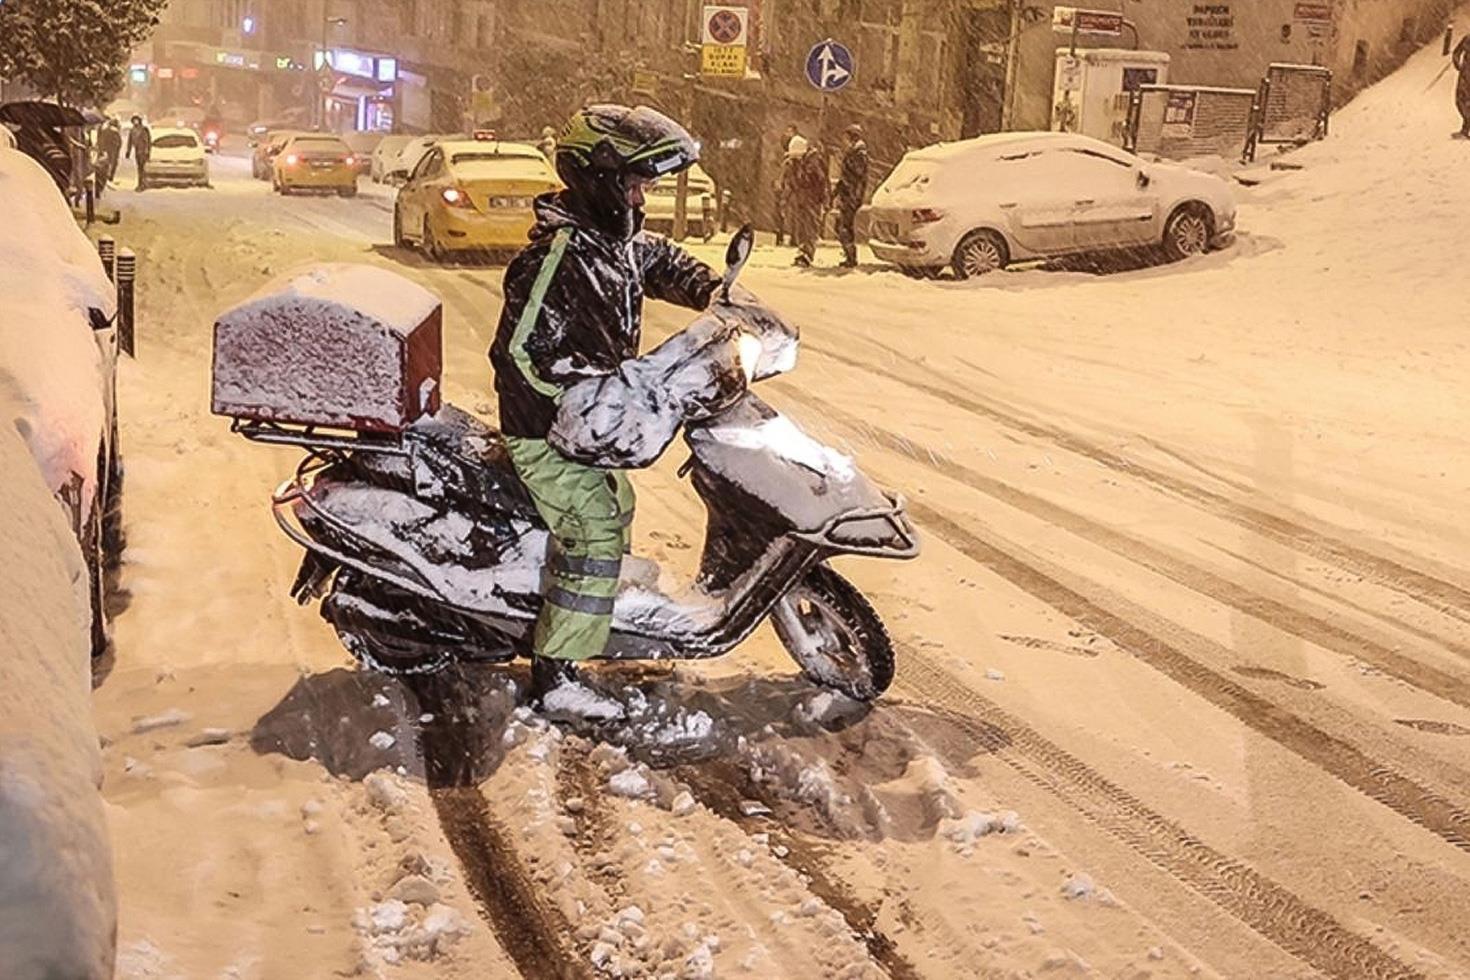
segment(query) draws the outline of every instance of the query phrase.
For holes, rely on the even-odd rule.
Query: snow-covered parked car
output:
[[[0,422],[22,432],[49,488],[64,508],[89,570],[94,653],[105,649],[107,637],[104,572],[108,549],[106,526],[121,484],[115,413],[116,293],[92,244],[77,226],[69,208],[44,168],[19,151],[0,148],[0,200],[6,201],[4,222],[0,222],[0,394],[24,413]]]
[[[209,186],[209,168],[205,146],[198,133],[191,128],[161,127],[151,131],[151,153],[145,168],[145,183],[151,186],[173,183],[201,186]]]
[[[951,267],[960,279],[1001,269],[1013,262],[1088,252],[1161,246],[1168,258],[1179,259],[1225,245],[1235,232],[1236,204],[1230,184],[1218,177],[1164,162],[1149,162],[1101,141],[1073,134],[1027,132],[994,134],[963,141],[939,144],[908,153],[875,193],[866,215],[870,247],[878,258],[920,275]]]
[[[398,168],[401,151],[413,140],[412,136],[401,134],[390,134],[379,141],[372,151],[369,168],[370,179],[375,183],[382,183],[386,181],[390,173]]]

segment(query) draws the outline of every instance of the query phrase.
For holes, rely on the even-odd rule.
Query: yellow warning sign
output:
[[[747,47],[743,45],[705,44],[702,48],[701,73],[707,75],[743,77],[746,73]]]

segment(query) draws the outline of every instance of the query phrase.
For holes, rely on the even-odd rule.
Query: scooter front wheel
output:
[[[876,611],[857,588],[826,565],[817,565],[774,607],[771,620],[781,642],[809,679],[821,686],[835,689],[855,700],[869,702],[883,693],[893,680],[895,662],[891,638]]]

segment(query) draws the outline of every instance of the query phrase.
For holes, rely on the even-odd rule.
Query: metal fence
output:
[[[1174,159],[1208,156],[1243,157],[1247,150],[1258,92],[1248,89],[1223,88],[1202,86],[1145,84],[1132,94],[1127,127],[1126,146],[1130,151]]]
[[[1271,63],[1257,90],[1181,85],[1144,85],[1131,94],[1124,144],[1129,151],[1176,159],[1212,155],[1254,161],[1258,146],[1272,144],[1302,144],[1326,137],[1332,105],[1332,72],[1323,66]]]

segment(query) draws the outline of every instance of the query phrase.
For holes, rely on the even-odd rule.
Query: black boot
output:
[[[565,684],[576,684],[578,680],[576,664],[572,661],[546,657],[532,656],[532,663],[530,697],[530,706],[537,711],[542,709],[545,696],[552,690]]]

